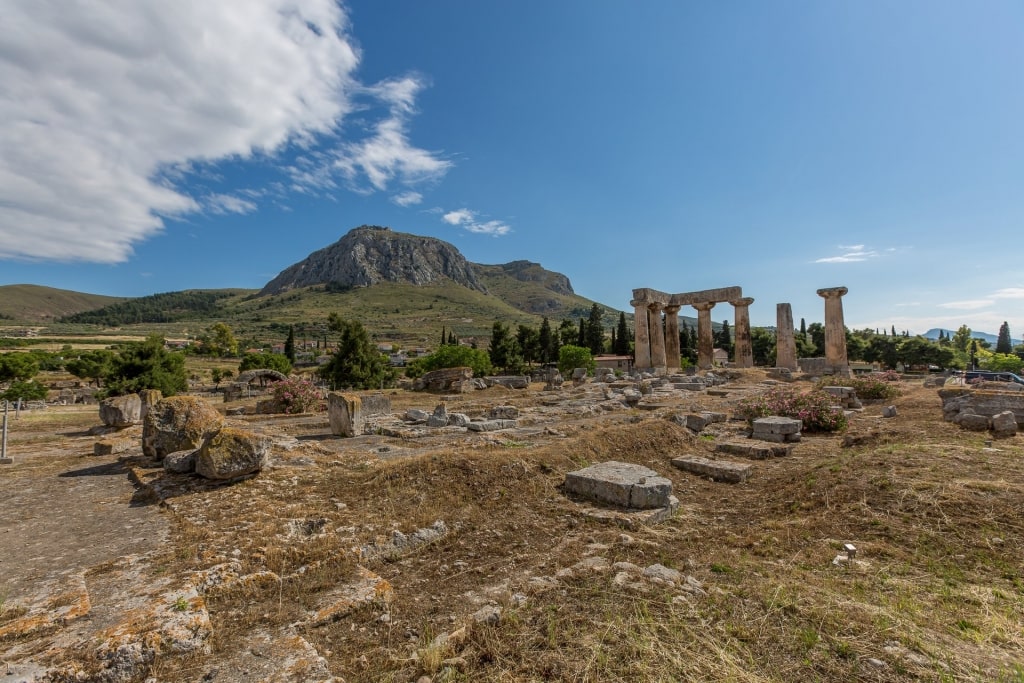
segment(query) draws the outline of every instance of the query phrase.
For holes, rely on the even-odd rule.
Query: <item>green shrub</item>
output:
[[[776,388],[759,395],[742,399],[737,406],[737,413],[752,424],[756,418],[771,416],[780,416],[801,419],[804,432],[828,432],[841,431],[847,427],[847,420],[844,411],[835,409],[833,396],[817,388],[802,394],[788,388]]]
[[[492,373],[492,364],[488,352],[480,349],[474,349],[470,347],[453,345],[445,345],[429,355],[414,360],[407,364],[405,373],[407,377],[415,378],[434,370],[455,367],[472,367],[474,377],[481,377]]]
[[[14,402],[20,399],[27,400],[42,400],[46,398],[47,392],[47,387],[37,381],[31,380],[25,381],[17,380],[10,384],[6,391],[0,394],[0,399]]]
[[[559,355],[558,368],[561,374],[566,376],[570,375],[575,368],[582,367],[587,368],[588,373],[593,375],[596,365],[589,348],[571,345],[564,345],[559,350]]]

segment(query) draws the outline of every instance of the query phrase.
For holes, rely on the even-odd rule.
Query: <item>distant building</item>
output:
[[[714,348],[712,352],[712,357],[713,365],[719,366],[723,366],[729,362],[729,356],[728,352],[720,348]]]
[[[377,348],[380,352],[385,353],[391,353],[394,349],[394,345],[391,343],[383,342],[377,344]]]
[[[626,355],[599,355],[594,357],[596,367],[614,369],[626,373],[631,373],[633,366],[633,357]]]

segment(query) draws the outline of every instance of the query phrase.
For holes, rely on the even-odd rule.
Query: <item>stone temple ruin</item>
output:
[[[713,367],[713,336],[710,310],[718,303],[728,302],[734,309],[734,367],[749,368],[754,365],[750,330],[749,307],[755,300],[743,296],[741,287],[733,286],[716,289],[670,294],[649,288],[633,289],[631,302],[635,317],[635,368],[662,376],[680,368],[679,311],[683,305],[693,306],[697,311],[698,369],[707,370]],[[825,358],[813,370],[825,374],[849,374],[849,366],[846,347],[845,326],[841,299],[848,291],[846,286],[818,289],[817,294],[825,299]],[[792,308],[790,303],[778,303],[777,308],[777,349],[776,368],[791,371],[798,370]]]

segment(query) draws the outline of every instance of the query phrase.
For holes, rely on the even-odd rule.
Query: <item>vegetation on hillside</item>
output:
[[[222,290],[187,290],[187,291],[163,293],[127,300],[98,309],[62,317],[61,322],[94,324],[112,327],[142,323],[162,323],[207,317],[223,312],[223,300],[231,295],[231,292]]]

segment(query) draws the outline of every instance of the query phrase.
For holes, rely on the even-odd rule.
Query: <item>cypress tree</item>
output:
[[[595,302],[592,306],[586,325],[585,347],[589,348],[593,355],[603,353],[605,349],[604,330],[601,310]]]
[[[284,354],[291,364],[295,362],[295,343],[294,326],[290,324],[288,335],[284,344]]]
[[[624,312],[620,312],[618,324],[616,331],[616,337],[615,346],[612,351],[618,355],[629,355],[630,346],[629,341],[631,334],[627,325],[625,314]]]
[[[587,348],[586,325],[586,321],[582,318],[580,318],[579,323],[579,327],[577,339],[577,346]]]
[[[446,344],[446,330],[445,326],[442,326],[442,330],[440,342],[440,346],[445,346]]]
[[[1005,320],[1000,327],[995,349],[995,353],[1008,354],[1012,353],[1012,345],[1009,326]]]

